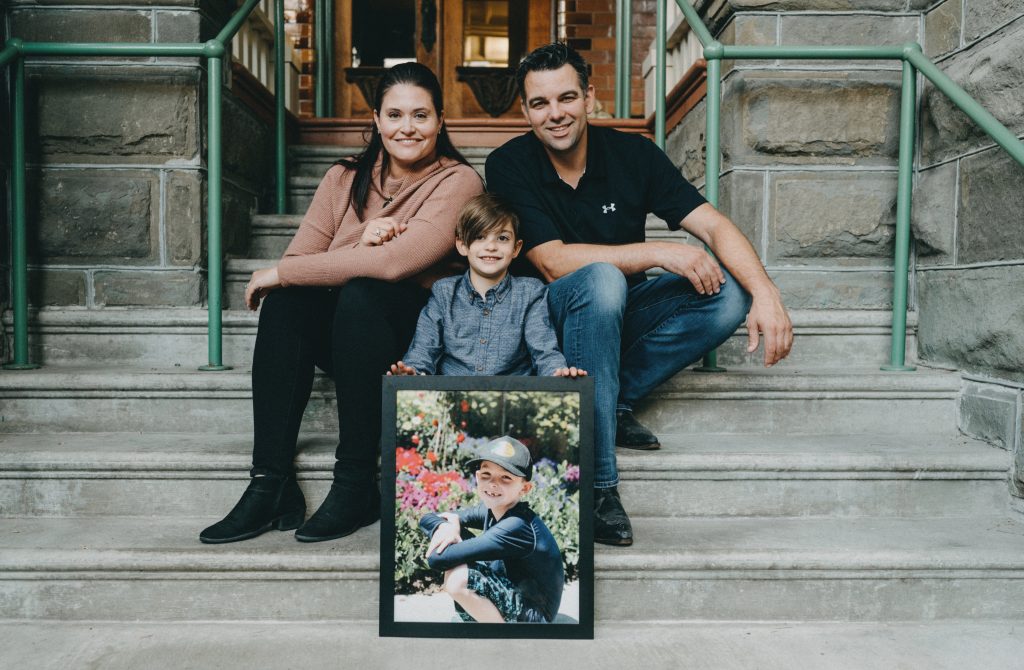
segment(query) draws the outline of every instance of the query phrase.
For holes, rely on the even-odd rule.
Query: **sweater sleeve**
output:
[[[481,179],[470,169],[455,169],[443,177],[407,222],[408,226],[404,233],[382,245],[376,246],[350,245],[327,250],[331,240],[321,249],[324,205],[314,201],[306,218],[312,231],[301,240],[298,234],[279,263],[278,271],[282,286],[339,286],[356,277],[366,277],[395,282],[417,275],[444,259],[454,247],[454,232],[458,213],[465,202],[482,191]],[[328,216],[337,216],[333,211]]]

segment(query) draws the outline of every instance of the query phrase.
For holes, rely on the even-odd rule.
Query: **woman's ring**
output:
[[[375,231],[375,235],[378,237],[382,237],[383,235],[383,231],[381,228],[377,228]]]

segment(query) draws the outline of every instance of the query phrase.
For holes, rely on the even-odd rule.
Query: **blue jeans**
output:
[[[630,409],[659,385],[724,342],[744,320],[751,303],[751,297],[723,267],[726,280],[718,294],[701,296],[687,279],[668,273],[629,288],[622,272],[612,264],[596,263],[584,267],[548,285],[549,311],[568,365],[584,368],[595,380],[595,488],[606,488],[618,485],[615,451],[616,409]]]

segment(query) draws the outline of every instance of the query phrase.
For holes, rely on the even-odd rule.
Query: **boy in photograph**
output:
[[[518,217],[507,202],[494,195],[484,194],[471,199],[460,213],[456,231],[457,251],[468,259],[469,269],[463,274],[434,282],[430,299],[420,314],[414,338],[404,358],[392,366],[389,374],[494,375],[583,376],[584,370],[567,367],[549,317],[545,286],[537,279],[511,276],[507,269],[523,247],[518,235]]]
[[[420,521],[420,526],[430,539],[426,559],[430,568],[444,570],[444,590],[454,599],[459,616],[465,621],[487,623],[518,622],[551,623],[558,612],[564,586],[563,562],[559,547],[547,526],[522,499],[532,488],[532,465],[529,450],[515,438],[503,436],[484,445],[478,457],[466,464],[476,475],[476,491],[481,503],[473,507],[441,514],[428,513]],[[481,533],[475,537],[464,528],[480,529]]]

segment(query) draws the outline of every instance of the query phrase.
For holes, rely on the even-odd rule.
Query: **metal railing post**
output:
[[[716,209],[719,204],[719,186],[721,166],[720,133],[721,98],[721,49],[705,48],[705,58],[707,62],[706,89],[706,123],[705,140],[706,144],[705,173],[705,198]],[[701,372],[725,372],[724,368],[719,367],[717,363],[717,350],[712,350],[703,357],[702,364],[694,369]]]
[[[315,72],[315,117],[320,118],[326,116],[326,64],[322,50],[327,41],[326,34],[326,5],[328,0],[314,0],[314,35],[316,55]]]
[[[902,79],[899,140],[898,181],[894,264],[891,347],[890,363],[880,369],[888,371],[912,371],[916,367],[905,365],[905,355],[911,216],[913,180],[913,165],[915,134],[916,96],[916,70],[908,59],[902,62]]]
[[[334,18],[335,4],[334,0],[325,0],[325,4],[323,35],[324,41],[322,45],[318,45],[317,50],[318,63],[323,61],[324,111],[323,116],[328,117],[334,116],[334,68],[335,64],[334,43]]]
[[[667,0],[656,0],[656,41],[655,52],[656,60],[655,83],[655,127],[654,132],[656,145],[664,151],[666,138],[666,102],[667,92],[666,88],[667,22]]]
[[[207,231],[208,265],[207,270],[208,292],[208,364],[198,368],[204,371],[219,371],[231,369],[222,362],[222,232],[222,148],[221,125],[222,110],[221,99],[224,46],[215,41],[207,42],[208,112],[208,145],[207,168],[208,189],[207,216]]]
[[[11,193],[12,231],[11,265],[14,341],[13,361],[2,367],[8,370],[21,370],[34,369],[41,366],[29,361],[28,333],[27,253],[26,206],[25,182],[26,176],[25,139],[25,69],[24,58],[20,54],[14,58],[13,67]]]
[[[285,96],[286,78],[284,16],[284,0],[276,0],[275,5],[275,136],[275,187],[276,213],[285,214],[287,210],[286,193],[287,182],[286,147],[286,103]]]
[[[632,28],[631,24],[632,16],[631,0],[616,0],[616,88],[615,117],[620,118],[629,118],[631,110],[631,73],[632,59],[631,46]]]

